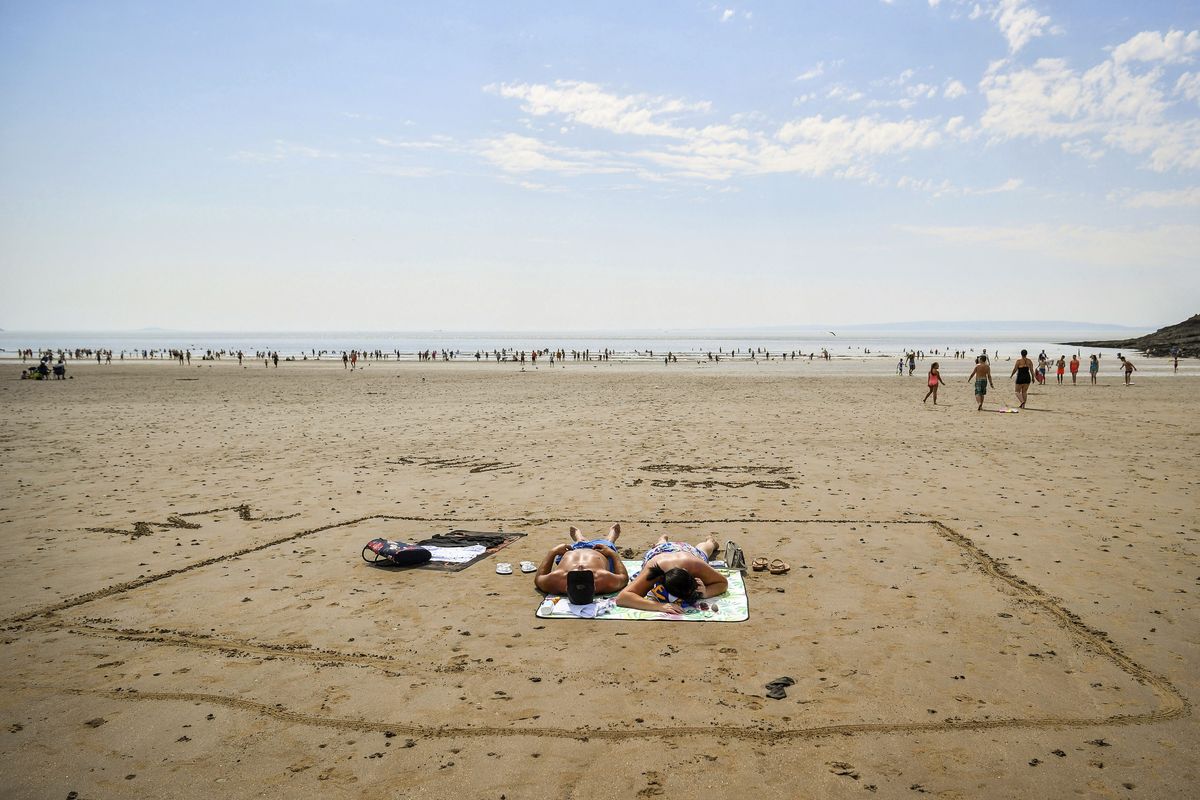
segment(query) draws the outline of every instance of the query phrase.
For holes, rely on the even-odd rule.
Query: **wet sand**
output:
[[[1023,414],[975,413],[965,361],[943,362],[942,406],[921,405],[924,377],[846,375],[835,363],[620,365],[373,364],[352,374],[329,362],[238,369],[234,363],[77,365],[66,382],[17,382],[20,366],[0,365],[3,404],[0,521],[0,614],[5,621],[0,719],[0,779],[11,797],[248,797],[253,796],[567,798],[677,796],[844,797],[1191,797],[1199,774],[1193,697],[1200,682],[1197,482],[1200,471],[1199,377],[1153,375],[1126,389],[1112,373],[1098,386],[1036,386]],[[793,567],[787,575],[747,573],[751,620],[737,624],[541,621],[530,577],[494,573],[495,561],[537,560],[575,524],[596,533],[622,521],[621,545],[643,550],[663,532],[693,542],[710,533]],[[498,555],[457,573],[373,570],[358,555],[372,536],[413,539],[456,526],[527,534]],[[784,700],[766,699],[765,683],[785,674],[795,679]],[[1012,401],[1004,382],[987,404]]]

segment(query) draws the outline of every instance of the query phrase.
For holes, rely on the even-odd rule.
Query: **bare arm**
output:
[[[619,593],[616,599],[616,604],[623,607],[674,614],[682,613],[681,607],[675,604],[666,604],[645,598],[646,593],[650,591],[651,585],[650,580],[647,574],[648,568],[644,566],[642,572],[623,590]]]
[[[698,577],[704,584],[704,589],[702,595],[705,599],[716,597],[726,592],[728,588],[728,579],[710,566],[706,565],[699,570],[700,574]]]
[[[555,565],[555,559],[566,553],[570,549],[570,545],[564,543],[557,546],[549,551],[543,559],[538,568],[535,578],[535,587],[543,591],[550,591],[546,587],[543,578],[549,574]]]
[[[616,549],[607,545],[603,545],[593,548],[607,557],[613,566],[613,573],[622,579],[623,584],[628,584],[628,574],[622,559]]]

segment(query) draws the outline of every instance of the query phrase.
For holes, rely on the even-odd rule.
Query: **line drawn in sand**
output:
[[[201,528],[201,524],[188,522],[184,517],[207,516],[226,511],[237,511],[241,520],[271,522],[284,520],[298,516],[299,512],[287,515],[254,517],[248,504],[237,505],[233,506],[194,512],[186,512],[169,516],[165,522],[154,522],[138,521],[133,524],[132,530],[107,527],[91,527],[84,529],[89,532],[118,534],[129,536],[131,540],[154,534],[156,529],[185,529],[192,530]]]
[[[733,726],[631,728],[581,728],[482,726],[437,726],[321,716],[292,711],[281,704],[267,704],[221,694],[197,692],[142,692],[134,688],[112,690],[30,685],[25,689],[135,701],[202,702],[255,713],[290,723],[346,731],[403,733],[430,738],[461,738],[521,736],[610,740],[653,739],[673,740],[686,737],[711,736],[774,743],[842,735],[887,734],[1005,729],[1055,729],[1156,723],[1185,717],[1191,713],[1191,703],[1169,680],[1130,658],[1104,632],[1089,626],[1044,590],[1018,577],[968,537],[937,520],[921,518],[899,520],[771,519],[750,518],[713,520],[636,520],[630,522],[654,526],[722,523],[767,524],[837,524],[926,525],[936,535],[959,548],[981,572],[1021,601],[1045,612],[1053,622],[1068,633],[1074,645],[1105,660],[1154,692],[1159,706],[1145,712],[1098,716],[1068,717],[1062,716],[943,720],[932,722],[838,724],[788,729],[767,729]],[[300,649],[181,634],[160,629],[143,631],[109,628],[90,623],[55,619],[56,613],[218,563],[330,530],[373,520],[466,523],[480,520],[382,515],[371,515],[307,529],[258,545],[157,574],[111,586],[3,620],[13,633],[64,629],[76,634],[130,640],[161,646],[175,646],[233,654],[264,654],[331,665],[346,664],[387,670],[392,657],[366,653],[350,653],[312,648]],[[604,522],[596,519],[545,519],[539,523]],[[528,518],[491,519],[490,522],[529,523]],[[181,515],[193,516],[227,509]]]

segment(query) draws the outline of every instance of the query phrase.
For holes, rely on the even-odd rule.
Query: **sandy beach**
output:
[[[1,365],[0,617],[4,618],[0,776],[7,797],[285,797],[555,798],[670,797],[1194,797],[1200,733],[1191,700],[1200,688],[1199,376],[1156,373],[1127,388],[1110,368],[1097,386],[1035,386],[1022,414],[976,413],[964,361],[942,361],[941,405],[921,405],[927,360],[908,378],[881,361],[868,376],[835,364],[560,364],[376,363],[350,373],[337,362],[237,366],[235,362],[71,364],[69,381],[19,382],[20,364]],[[656,538],[736,540],[749,558],[783,558],[788,574],[746,573],[751,618],[743,624],[541,620],[530,576],[495,574],[496,561],[539,560],[574,524],[596,534],[621,521],[621,544],[642,553]],[[525,534],[498,554],[459,572],[375,570],[359,557],[371,537],[414,540],[455,527]],[[1003,362],[985,409],[1014,402]],[[767,699],[764,684],[786,674],[796,680],[783,700]]]

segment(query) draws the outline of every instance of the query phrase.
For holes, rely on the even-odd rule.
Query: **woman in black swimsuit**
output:
[[[1024,408],[1027,400],[1028,389],[1032,381],[1033,363],[1027,356],[1027,350],[1022,349],[1020,358],[1015,362],[1010,378],[1014,375],[1016,376],[1016,395],[1020,403],[1020,408]]]

